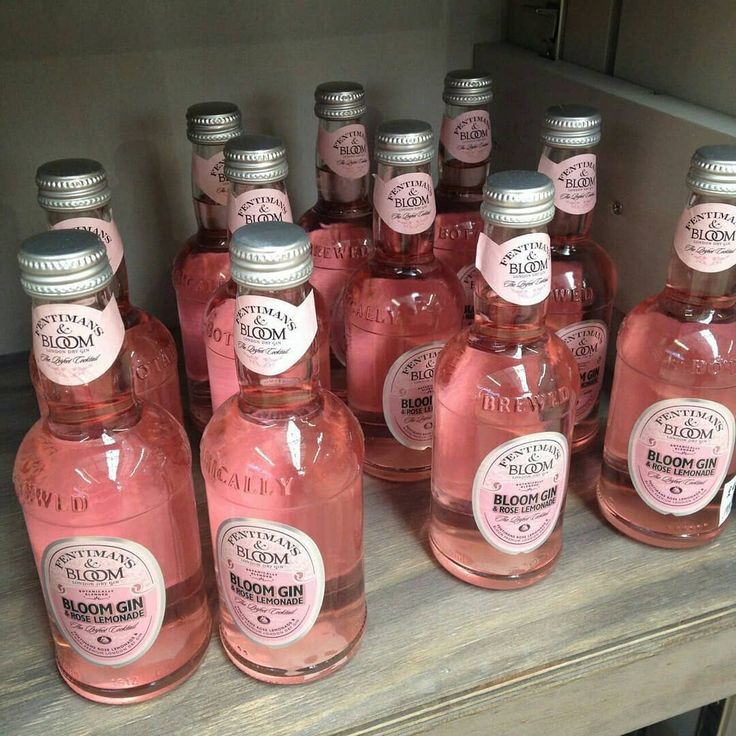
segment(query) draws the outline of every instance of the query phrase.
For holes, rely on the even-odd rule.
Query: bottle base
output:
[[[88,700],[99,703],[124,705],[140,703],[155,698],[172,690],[189,678],[199,666],[207,650],[211,636],[211,629],[199,650],[181,667],[166,677],[138,687],[119,689],[95,688],[78,681],[65,672],[57,661],[57,667],[61,676],[66,683],[74,692]]]
[[[590,427],[583,427],[579,433],[578,431],[578,427],[575,427],[573,434],[571,446],[571,451],[574,453],[582,452],[593,444],[597,439],[599,432],[599,424],[597,421]]]
[[[226,654],[233,664],[240,670],[254,679],[271,684],[286,685],[296,685],[309,683],[325,678],[346,664],[353,656],[359,647],[364,635],[366,618],[364,618],[360,631],[351,643],[341,651],[329,659],[315,666],[293,671],[274,668],[265,667],[249,661],[240,656],[235,650],[230,647],[220,627],[220,639]]]
[[[372,477],[395,482],[409,482],[429,479],[431,475],[431,468],[421,469],[417,470],[413,469],[400,469],[377,466],[364,462],[364,472]]]
[[[688,549],[706,545],[719,536],[724,527],[719,527],[701,534],[675,535],[664,534],[637,525],[624,518],[608,505],[602,497],[599,489],[597,495],[599,509],[606,520],[616,529],[623,534],[639,542],[652,546],[669,549]]]
[[[528,587],[538,582],[550,574],[559,558],[559,554],[542,567],[526,574],[515,576],[505,576],[483,573],[470,569],[447,556],[436,544],[430,533],[429,540],[431,549],[435,558],[444,569],[462,581],[481,588],[496,590],[513,590]]]
[[[432,452],[431,448],[420,450],[411,449],[402,445],[392,437],[375,437],[374,427],[363,425],[366,436],[366,453],[364,463],[364,471],[371,476],[390,481],[409,482],[428,479],[431,475],[431,468]]]

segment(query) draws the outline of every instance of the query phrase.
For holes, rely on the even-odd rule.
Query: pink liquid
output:
[[[173,274],[183,344],[190,405],[190,413],[196,427],[202,430],[211,416],[212,408],[203,327],[206,306],[214,291],[229,278],[229,254],[227,248],[227,232],[223,230],[207,230],[201,229],[187,241],[184,248],[175,260]],[[200,206],[216,207],[203,201]]]
[[[191,473],[191,450],[181,424],[154,404],[134,401],[126,374],[119,361],[99,379],[79,387],[61,387],[41,377],[43,391],[49,402],[49,416],[36,422],[24,439],[17,453],[14,469],[14,485],[23,510],[39,574],[43,578],[43,557],[50,545],[64,539],[74,545],[89,545],[82,538],[95,537],[95,541],[142,545],[159,565],[165,588],[165,605],[161,627],[151,646],[140,657],[121,666],[107,666],[91,661],[71,646],[50,613],[50,623],[59,672],[73,690],[91,700],[108,703],[140,702],[164,693],[186,679],[197,666],[207,646],[211,627],[201,565],[200,544]],[[86,593],[85,600],[107,601],[93,592]],[[103,628],[103,637],[111,629]]]
[[[542,432],[560,433],[570,441],[578,382],[575,362],[561,340],[543,324],[544,304],[520,308],[496,296],[478,273],[475,286],[477,303],[480,307],[473,323],[449,341],[439,357],[435,375],[434,402],[434,434],[431,513],[429,532],[431,547],[439,563],[459,579],[482,587],[500,589],[524,587],[544,578],[554,566],[562,547],[562,510],[547,540],[530,552],[510,554],[493,547],[481,534],[474,518],[472,499],[475,475],[485,457],[505,442]]]
[[[279,378],[260,376],[241,366],[241,394],[231,397],[217,410],[202,436],[201,459],[205,480],[220,595],[220,634],[227,655],[239,669],[256,678],[271,683],[296,684],[324,677],[346,662],[354,654],[363,634],[366,612],[363,583],[362,512],[362,484],[363,440],[359,424],[338,398],[311,382],[312,347],[301,361]],[[296,604],[294,617],[302,614],[308,604],[316,617],[297,639],[280,646],[278,630],[273,646],[247,634],[230,609],[244,601],[233,592],[230,561],[226,566],[220,554],[219,532],[223,523],[268,529],[280,536],[284,526],[299,538],[307,537],[316,547],[323,563],[324,597],[317,613],[315,600],[306,595],[306,604]],[[260,606],[258,621],[268,628],[276,608]],[[257,590],[258,579],[268,584],[269,574],[253,575],[247,583],[249,592]],[[299,286],[287,298],[293,303],[302,303],[307,290]],[[267,560],[261,546],[250,551],[265,567]],[[271,292],[273,298],[286,292]],[[250,605],[260,605],[254,596]]]

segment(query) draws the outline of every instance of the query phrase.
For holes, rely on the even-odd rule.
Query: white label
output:
[[[491,546],[507,554],[529,553],[541,546],[553,533],[564,504],[569,463],[568,442],[563,434],[555,432],[541,432],[509,440],[491,451],[481,462],[473,482],[472,503],[475,522],[483,537]]]
[[[370,165],[365,128],[362,124],[356,124],[345,125],[331,133],[320,127],[318,131],[317,149],[320,157],[330,170],[342,177],[350,179],[360,179],[368,174]]]
[[[677,226],[674,241],[675,249],[679,257],[688,267],[701,272],[714,273],[729,269],[736,265],[736,206],[723,203],[699,204],[683,211]]]
[[[433,380],[436,360],[445,343],[439,341],[413,348],[405,352],[394,361],[385,378],[383,390],[383,406],[384,418],[391,433],[399,443],[412,449],[423,450],[432,446],[433,419]]]
[[[129,664],[142,656],[154,644],[162,625],[166,607],[166,590],[160,567],[150,551],[138,543],[126,539],[99,537],[73,537],[52,542],[44,551],[41,566],[43,587],[48,610],[65,639],[78,654],[95,664],[117,667]]]
[[[555,207],[563,212],[580,215],[591,211],[595,206],[597,198],[596,154],[588,153],[574,156],[556,164],[544,155],[539,160],[538,171],[546,175],[553,181],[555,189]]]
[[[643,412],[634,426],[629,442],[628,452],[629,472],[635,489],[645,503],[659,513],[686,516],[705,508],[719,491],[729,468],[734,448],[735,424],[734,416],[728,408],[715,402],[697,398],[680,398],[656,402]]]
[[[192,180],[198,189],[205,193],[210,199],[220,205],[227,205],[229,189],[229,183],[224,173],[224,152],[220,150],[208,159],[192,154]]]
[[[376,210],[383,221],[395,232],[412,235],[421,233],[433,226],[436,213],[436,207],[432,177],[425,173],[409,173],[400,175],[385,181],[376,174],[374,181],[373,203]]]
[[[493,290],[506,301],[518,305],[527,306],[540,303],[549,296],[551,285],[551,261],[550,238],[546,233],[529,233],[512,238],[500,244],[493,241],[484,233],[479,234],[476,257],[476,266]]]
[[[723,525],[727,519],[731,511],[734,495],[736,492],[736,475],[729,482],[724,485],[722,499],[720,507],[719,520],[719,526]]]
[[[487,110],[477,109],[464,112],[453,118],[444,116],[441,129],[441,142],[449,153],[455,158],[466,163],[477,164],[487,161],[491,153],[492,142],[490,116]]]
[[[246,225],[261,222],[269,222],[274,221],[292,223],[293,219],[289,199],[286,193],[276,189],[266,188],[259,188],[230,198],[228,206],[228,229],[233,233],[239,228]]]
[[[116,273],[122,261],[124,254],[123,242],[119,231],[114,221],[109,221],[99,218],[83,217],[62,220],[52,226],[50,230],[78,229],[90,232],[98,236],[105,246],[113,273]]]
[[[60,385],[75,386],[87,384],[99,378],[107,371],[117,358],[124,341],[125,330],[116,301],[113,296],[103,311],[76,304],[50,303],[37,306],[32,310],[33,328],[33,346],[34,356],[39,369],[48,379]]]
[[[245,636],[260,644],[272,647],[282,647],[298,641],[311,630],[321,611],[325,586],[325,572],[322,556],[315,542],[305,533],[294,527],[268,520],[244,518],[226,520],[219,526],[216,544],[216,566],[222,595],[236,624]]]
[[[608,331],[605,323],[599,320],[587,320],[570,325],[558,330],[557,334],[565,343],[575,358],[578,367],[580,378],[580,392],[576,406],[575,422],[580,422],[590,414],[598,398],[601,389],[604,373]]]
[[[314,292],[310,292],[301,305],[296,306],[284,301],[255,294],[239,296],[236,301],[235,316],[235,351],[239,359],[249,370],[263,375],[274,376],[287,371],[301,359],[314,341],[318,326],[315,309]]]

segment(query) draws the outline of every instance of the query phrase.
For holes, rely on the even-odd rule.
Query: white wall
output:
[[[352,79],[366,85],[370,125],[383,118],[409,116],[427,119],[436,127],[442,112],[441,87],[445,70],[470,65],[474,43],[503,37],[505,0],[324,0],[305,2],[278,0],[229,2],[222,0],[26,0],[0,4],[0,26],[5,31],[0,53],[0,77],[3,81],[0,128],[3,152],[0,158],[0,313],[5,316],[0,333],[0,354],[26,349],[30,343],[28,301],[19,288],[15,254],[21,239],[44,228],[44,215],[35,202],[34,171],[39,164],[53,158],[80,156],[100,159],[110,174],[115,215],[124,239],[134,301],[174,325],[176,316],[169,272],[172,259],[194,226],[189,189],[189,145],[185,136],[184,114],[188,104],[209,99],[226,99],[240,104],[248,131],[280,133],[287,140],[291,173],[288,183],[295,213],[304,210],[314,199],[313,144],[316,124],[312,112],[314,85],[330,79]]]

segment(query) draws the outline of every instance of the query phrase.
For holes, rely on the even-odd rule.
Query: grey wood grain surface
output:
[[[36,412],[23,357],[0,358],[0,405],[4,428],[0,436],[1,494],[0,541],[3,566],[0,619],[3,623],[3,654],[0,670],[3,694],[0,706],[0,734],[104,734],[108,735],[257,733],[272,736],[355,736],[359,734],[484,734],[489,733],[612,736],[736,692],[736,530],[732,524],[716,542],[700,550],[670,551],[645,547],[612,531],[596,513],[594,493],[601,447],[574,458],[571,489],[565,520],[565,545],[559,565],[547,579],[526,590],[493,593],[464,584],[441,570],[428,553],[425,531],[429,483],[402,485],[366,480],[366,579],[368,595],[368,629],[360,651],[344,669],[322,682],[288,688],[264,685],[245,677],[227,661],[215,636],[200,669],[178,689],[146,704],[130,706],[101,706],[82,700],[65,686],[55,670],[43,603],[19,505],[11,485],[13,454]],[[204,522],[203,483],[197,467],[195,474]],[[206,565],[211,566],[208,538],[204,540]]]

